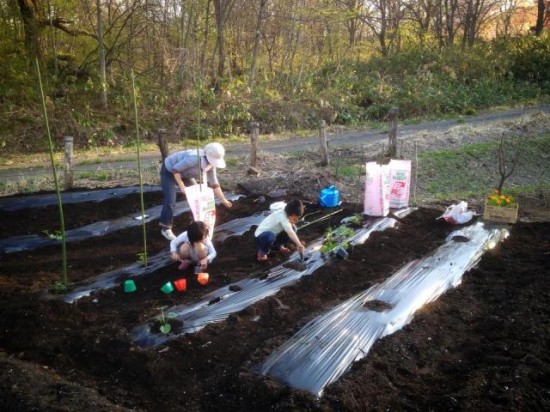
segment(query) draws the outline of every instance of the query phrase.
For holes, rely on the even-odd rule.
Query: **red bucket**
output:
[[[185,291],[187,286],[185,277],[180,279],[176,280],[173,282],[175,287],[177,291],[181,292]]]

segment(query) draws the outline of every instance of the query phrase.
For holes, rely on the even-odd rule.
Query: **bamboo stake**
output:
[[[136,93],[135,88],[135,84],[134,73],[132,69],[131,74],[132,87],[133,95],[133,100],[135,120],[136,139],[137,153],[137,157],[139,176],[140,195],[141,211],[142,222],[143,240],[143,263],[146,268],[148,264],[147,243],[146,225],[145,218],[145,211],[143,191],[143,180],[141,163],[140,144],[139,128],[138,115]]]
[[[40,69],[38,59],[35,57],[35,62],[41,96],[44,119],[47,133],[50,158],[56,193],[60,219],[62,243],[62,284],[63,290],[67,290],[67,283],[68,279],[67,274],[67,262],[66,239],[64,216],[60,191],[53,153],[53,147],[47,111],[42,82]]]

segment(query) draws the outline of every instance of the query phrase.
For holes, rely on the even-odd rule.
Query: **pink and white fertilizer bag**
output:
[[[408,207],[409,203],[410,190],[411,168],[411,160],[394,160],[392,159],[389,164],[390,174],[390,208],[398,209]]]
[[[191,186],[186,187],[186,194],[187,200],[195,221],[204,221],[210,228],[210,232],[212,236],[216,219],[216,215],[214,191],[205,184],[196,184]]]
[[[389,165],[380,165],[375,162],[367,162],[366,167],[365,196],[364,203],[364,214],[371,216],[388,216],[390,204],[389,177]]]

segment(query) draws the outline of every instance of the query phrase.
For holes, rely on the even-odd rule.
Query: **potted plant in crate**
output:
[[[501,190],[495,189],[493,193],[487,197],[485,204],[484,215],[485,220],[501,223],[516,223],[518,216],[518,204],[514,198],[514,197],[508,194],[504,194]]]

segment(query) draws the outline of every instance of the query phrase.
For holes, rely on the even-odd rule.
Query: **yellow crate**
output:
[[[486,220],[501,223],[516,223],[518,218],[518,204],[516,204],[512,207],[503,207],[492,205],[485,203],[483,218]]]

